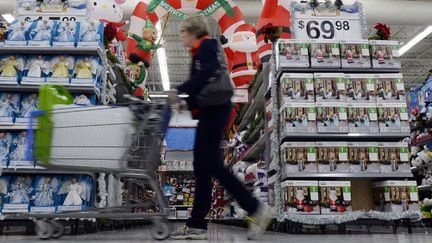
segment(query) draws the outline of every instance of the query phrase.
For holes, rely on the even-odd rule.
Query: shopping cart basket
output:
[[[153,221],[154,225],[151,232],[153,237],[160,240],[169,237],[170,230],[166,221],[167,205],[160,186],[154,178],[154,173],[160,162],[160,153],[164,135],[168,127],[171,114],[169,103],[165,102],[152,103],[143,101],[132,97],[127,97],[129,102],[120,106],[88,106],[68,105],[67,98],[62,100],[62,105],[51,104],[47,106],[53,108],[34,112],[30,124],[27,157],[32,158],[44,167],[61,171],[103,172],[113,174],[119,178],[145,181],[154,193],[154,198],[132,205],[127,205],[98,209],[94,208],[87,210],[50,214],[33,214],[29,215],[36,220],[36,231],[39,237],[43,239],[62,236],[63,231],[63,225],[51,219],[74,218],[101,218],[124,219],[148,219]],[[51,92],[54,96],[65,92],[64,88],[57,86],[44,86],[40,92]],[[156,204],[159,212],[136,213],[136,208],[148,206],[150,202]],[[38,119],[38,130],[33,130],[33,124]]]

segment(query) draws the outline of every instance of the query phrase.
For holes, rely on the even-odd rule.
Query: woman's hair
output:
[[[197,40],[207,35],[209,35],[209,29],[206,18],[201,16],[192,16],[182,22],[180,32],[187,32],[191,34],[196,36]]]

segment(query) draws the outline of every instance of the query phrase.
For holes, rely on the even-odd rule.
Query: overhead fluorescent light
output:
[[[168,71],[166,55],[165,48],[162,47],[157,49],[157,53],[159,64],[159,68],[161,76],[161,80],[164,91],[167,91],[171,89],[170,84]],[[158,38],[157,42],[163,43],[162,32],[160,21],[156,24],[156,28],[158,32]]]
[[[432,26],[430,26],[416,36],[405,45],[401,47],[399,51],[400,55],[402,55],[404,54],[413,47],[430,34],[432,33]]]
[[[5,21],[9,23],[9,24],[14,22],[16,19],[12,14],[3,14],[1,15]]]

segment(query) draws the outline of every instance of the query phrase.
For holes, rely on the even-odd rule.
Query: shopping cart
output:
[[[41,239],[58,238],[64,233],[64,227],[59,220],[66,219],[99,219],[148,220],[154,222],[150,233],[155,239],[162,240],[168,237],[170,233],[170,228],[166,220],[167,212],[167,203],[160,186],[155,179],[155,172],[159,164],[164,134],[167,130],[171,114],[169,102],[148,103],[128,95],[126,104],[115,106],[92,106],[60,105],[52,106],[53,109],[36,111],[32,117],[28,134],[29,142],[27,152],[27,157],[32,158],[40,165],[50,170],[103,173],[112,174],[129,182],[145,183],[153,192],[154,197],[142,200],[133,204],[112,207],[84,209],[77,211],[43,214],[32,213],[24,215],[15,215],[19,217],[27,216],[35,221],[37,235]],[[61,87],[49,86],[44,89],[56,93],[65,92]],[[39,129],[33,130],[33,124],[37,120]],[[152,208],[146,212],[139,212],[143,208]]]

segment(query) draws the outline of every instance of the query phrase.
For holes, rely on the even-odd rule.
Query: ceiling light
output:
[[[14,22],[16,20],[14,16],[11,14],[4,14],[0,15],[2,16],[4,20],[10,24]]]
[[[399,52],[401,56],[404,54],[418,43],[432,33],[432,26],[430,26],[416,36],[405,45],[400,48]]]
[[[166,55],[165,49],[162,47],[157,49],[157,53],[159,65],[159,69],[160,71],[162,84],[164,91],[167,91],[171,89],[170,84],[168,71]],[[158,32],[158,43],[163,43],[162,32],[161,25],[159,21],[156,25],[156,28]]]

